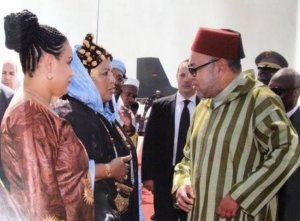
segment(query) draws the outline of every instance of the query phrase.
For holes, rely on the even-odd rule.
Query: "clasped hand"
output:
[[[192,210],[195,198],[194,192],[191,185],[186,185],[179,187],[176,192],[176,200],[175,207],[177,207],[187,212],[191,211]],[[233,199],[232,199],[230,195],[226,195],[222,200],[219,205],[216,211],[216,214],[222,218],[231,218],[235,217],[237,212],[239,209],[239,204]]]
[[[218,215],[223,218],[231,218],[235,217],[237,212],[239,208],[239,204],[234,200],[232,199],[230,195],[226,195],[222,200],[219,205],[216,212],[217,214]]]
[[[127,175],[129,171],[129,167],[130,167],[128,163],[131,160],[132,156],[130,155],[123,157],[118,157],[112,160],[110,163],[111,168],[112,172],[112,177],[114,177],[117,181],[122,182],[124,182],[123,181]]]
[[[195,198],[194,192],[191,185],[185,185],[180,187],[179,187],[176,192],[176,200],[175,207],[177,207],[184,211],[188,212],[191,210],[192,210]]]

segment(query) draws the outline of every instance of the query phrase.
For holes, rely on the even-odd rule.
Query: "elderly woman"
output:
[[[111,71],[111,64],[112,56],[103,48],[93,43],[93,36],[89,33],[83,42],[83,45],[76,48],[73,55],[72,67],[74,72],[74,76],[69,87],[68,94],[64,96],[64,100],[59,100],[55,106],[55,110],[72,124],[73,128],[87,150],[90,160],[95,162],[95,184],[94,189],[95,209],[96,221],[117,220],[122,220],[133,221],[138,220],[138,197],[137,160],[134,146],[129,138],[115,119],[116,115],[107,104],[113,97],[115,90],[115,83],[113,75]]]
[[[65,220],[80,221],[93,219],[93,198],[90,181],[88,156],[82,144],[75,134],[71,126],[50,109],[50,102],[53,97],[61,96],[66,93],[68,84],[72,76],[70,64],[72,60],[72,50],[66,37],[55,28],[39,24],[36,15],[25,10],[19,13],[13,13],[5,17],[4,24],[7,48],[18,51],[24,75],[24,88],[16,93],[4,115],[1,127],[1,151],[2,179],[9,193],[11,200],[26,219],[31,221],[52,220]],[[0,213],[1,220],[7,219]],[[5,206],[2,202],[0,207]]]

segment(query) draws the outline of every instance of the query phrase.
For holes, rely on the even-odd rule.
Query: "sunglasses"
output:
[[[269,88],[276,94],[279,96],[284,95],[282,94],[286,94],[294,90],[294,88],[276,88],[278,87],[274,88],[276,87],[271,88],[273,87]]]
[[[194,77],[196,76],[198,71],[203,68],[209,65],[210,64],[211,64],[219,60],[220,59],[213,59],[215,60],[208,61],[208,62],[198,66],[199,67],[193,67],[189,65],[188,68],[189,71],[192,76]]]

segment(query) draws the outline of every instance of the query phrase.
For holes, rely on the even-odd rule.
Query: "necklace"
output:
[[[36,104],[43,108],[52,114],[57,117],[59,117],[57,113],[51,109],[50,104],[50,102],[46,99],[29,90],[24,88],[23,90],[24,92],[24,98],[30,101],[31,102]]]
[[[127,211],[129,204],[129,199],[130,195],[133,190],[133,187],[127,186],[127,185],[123,183],[115,182],[115,183],[117,194],[114,200],[115,205],[119,213],[123,213]],[[103,125],[109,137],[115,153],[115,156],[118,157],[118,155],[114,140],[114,139],[111,134],[105,123],[101,118],[101,116],[99,116],[99,118]],[[132,173],[133,169],[132,170],[133,166],[132,159],[130,162],[131,166],[131,170],[130,177],[131,177],[130,181],[132,182],[134,174]],[[130,184],[134,185],[134,183],[132,183]],[[122,135],[121,138],[123,139]],[[124,142],[124,140],[121,141]]]
[[[122,142],[124,146],[128,149],[130,154],[132,155],[131,146],[128,140],[122,131],[118,126],[119,125],[114,124],[114,126],[120,136]],[[118,154],[117,149],[115,145],[114,139],[111,134],[104,121],[103,121],[100,116],[99,118],[103,125],[106,131],[109,136],[109,139],[113,147],[114,153],[115,153],[115,157],[118,157]],[[130,163],[130,180],[132,185],[134,186],[134,181],[135,181],[134,177],[133,160],[131,160]]]
[[[124,145],[128,148],[131,155],[132,155],[131,147],[130,142],[130,138],[126,137],[122,130],[121,129],[119,125],[120,124],[115,123],[114,125],[122,139],[121,139]],[[131,160],[130,163],[130,167],[132,176],[131,177],[131,182],[133,186],[134,184],[134,174],[133,176],[134,172],[133,165],[133,160]]]
[[[100,116],[99,118],[103,125],[106,131],[109,136],[110,141],[113,147],[114,152],[115,154],[115,158],[119,157],[118,156],[118,154],[115,144],[114,139],[111,135],[111,134],[103,120],[102,120]]]
[[[44,98],[33,92],[26,88],[26,90],[24,87],[24,94],[26,98],[33,99],[44,106],[46,106],[49,110],[50,108],[50,102],[49,102]]]

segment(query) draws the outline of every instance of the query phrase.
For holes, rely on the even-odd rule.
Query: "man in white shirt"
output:
[[[187,67],[188,60],[184,60],[179,66],[176,77],[177,77],[178,89],[177,93],[172,95],[155,100],[153,103],[150,115],[146,126],[143,149],[142,162],[142,179],[144,187],[153,192],[154,198],[155,221],[169,221],[186,220],[186,213],[173,207],[173,198],[171,194],[174,167],[182,156],[183,151],[182,149],[185,141],[188,125],[182,126],[180,120],[185,108],[185,102],[189,119],[184,123],[189,123],[194,109],[199,100],[196,95],[192,85],[190,74]],[[185,131],[181,131],[180,128],[186,127]]]
[[[122,90],[120,95],[117,101],[117,108],[119,111],[121,116],[122,114],[126,115],[130,115],[131,117],[131,122],[134,127],[136,126],[135,123],[135,117],[131,110],[131,104],[136,101],[135,100],[137,96],[139,88],[139,82],[137,79],[133,78],[127,78],[122,86]],[[123,126],[125,122],[124,123],[121,119],[119,123]]]

